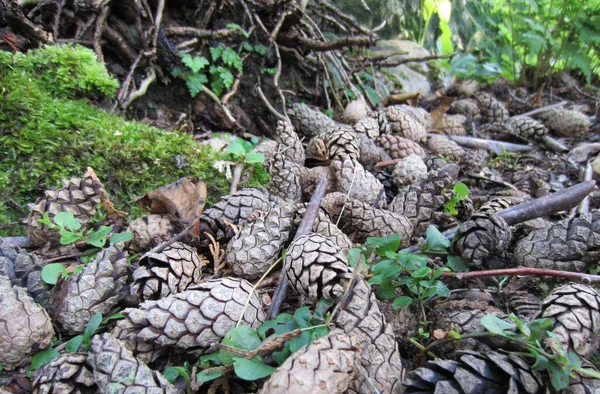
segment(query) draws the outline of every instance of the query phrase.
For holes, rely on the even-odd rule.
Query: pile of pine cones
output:
[[[475,212],[470,198],[460,201],[458,219],[443,211],[462,170],[475,171],[487,166],[488,152],[464,148],[446,138],[445,134],[465,135],[466,119],[533,141],[542,140],[549,132],[559,136],[569,130],[582,137],[590,126],[584,115],[563,110],[552,110],[537,119],[510,116],[502,104],[489,94],[481,93],[474,99],[459,100],[452,106],[457,115],[444,115],[442,134],[429,135],[431,116],[421,109],[403,105],[386,107],[344,125],[305,105],[294,105],[289,115],[294,124],[279,121],[275,138],[256,147],[266,158],[264,165],[272,177],[268,189],[242,189],[225,197],[193,219],[202,231],[157,250],[157,245],[181,231],[181,219],[168,214],[150,214],[129,224],[134,240],[105,247],[80,271],[52,286],[42,280],[41,271],[52,252],[63,254],[59,232],[37,221],[47,212],[52,219],[60,212],[72,212],[86,227],[107,196],[102,183],[92,174],[65,182],[61,189],[50,190],[34,204],[27,221],[29,238],[46,253],[45,258],[0,240],[0,366],[12,372],[30,364],[32,356],[53,346],[53,338],[82,334],[97,311],[105,317],[120,311],[124,318],[93,338],[88,352],[65,353],[33,373],[32,390],[37,393],[179,392],[161,373],[148,367],[169,357],[190,361],[215,350],[228,331],[240,324],[256,329],[265,322],[268,296],[260,296],[252,285],[268,271],[286,249],[282,266],[292,289],[304,302],[314,303],[323,298],[340,300],[329,334],[290,356],[262,386],[261,393],[405,392],[410,393],[541,393],[550,390],[547,376],[533,369],[531,360],[501,351],[502,341],[467,341],[447,352],[453,358],[432,360],[415,369],[400,351],[399,340],[385,305],[378,301],[371,286],[348,265],[348,251],[368,238],[399,234],[402,248],[415,244],[430,224],[444,229],[461,222],[455,249],[474,269],[522,266],[578,271],[597,261],[600,244],[600,212],[594,211],[534,229],[508,225],[497,212],[509,204],[503,201],[492,201]],[[526,321],[540,316],[554,321],[554,331],[566,348],[587,359],[600,347],[600,296],[590,285],[570,284],[554,289],[542,302],[533,295],[516,294],[506,302],[507,308]],[[430,307],[433,328],[470,333],[484,330],[479,319],[489,312],[505,320],[506,310],[482,296],[450,300]],[[328,192],[309,234],[294,236],[311,195],[322,178],[328,179]],[[567,393],[597,393],[600,385],[595,379],[573,379]],[[393,170],[375,166],[379,161],[402,159]],[[324,164],[307,168],[308,161]],[[128,262],[137,253],[141,258]]]

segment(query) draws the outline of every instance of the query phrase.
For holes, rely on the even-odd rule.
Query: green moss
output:
[[[199,146],[190,135],[162,130],[139,123],[126,121],[118,116],[109,114],[77,98],[94,94],[113,96],[118,85],[109,75],[90,49],[74,46],[55,46],[15,55],[0,50],[0,184],[0,224],[11,223],[23,215],[15,206],[26,208],[26,204],[34,201],[48,188],[60,185],[61,179],[82,175],[87,166],[92,166],[105,185],[118,209],[132,212],[134,197],[184,176],[197,176],[205,180],[209,191],[209,201],[215,201],[229,189],[230,182],[212,166],[215,161],[222,159],[221,154]],[[2,232],[14,235],[20,231],[15,227],[8,227]],[[183,157],[186,165],[180,169],[176,162]]]

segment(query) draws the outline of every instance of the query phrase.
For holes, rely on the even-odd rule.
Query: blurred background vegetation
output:
[[[385,19],[386,25],[379,32],[380,37],[386,39],[399,37],[416,41],[434,53],[443,54],[457,51],[461,53],[445,64],[452,74],[460,77],[487,80],[503,77],[512,82],[532,82],[535,88],[548,76],[554,72],[564,70],[574,71],[588,85],[598,81],[600,74],[600,0],[485,0],[479,1],[457,0],[356,0],[352,1],[334,1],[335,5],[354,16],[365,25],[372,27],[379,26]],[[371,12],[364,8],[365,3]]]

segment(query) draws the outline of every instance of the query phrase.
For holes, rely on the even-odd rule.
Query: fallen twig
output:
[[[452,277],[460,280],[480,277],[501,276],[549,276],[565,278],[575,280],[580,280],[585,284],[600,283],[600,275],[595,275],[578,272],[551,270],[538,268],[520,267],[515,268],[464,272],[449,272],[443,273],[443,277]]]
[[[553,108],[562,106],[568,103],[567,101],[563,101],[558,103],[550,105],[540,108],[524,113],[518,116],[529,116],[537,114]]]
[[[237,163],[235,166],[233,174],[232,181],[230,189],[230,194],[235,193],[237,190],[238,185],[244,168],[244,164],[242,163]]]
[[[395,67],[406,63],[415,62],[424,62],[432,60],[450,58],[455,56],[459,53],[455,52],[450,54],[440,55],[433,55],[421,57],[410,58],[394,60],[384,60],[379,63],[380,67]]]
[[[532,150],[534,146],[528,145],[524,145],[505,142],[492,140],[483,139],[465,136],[446,135],[447,138],[463,146],[473,148],[490,150],[498,154],[509,152],[524,152]]]

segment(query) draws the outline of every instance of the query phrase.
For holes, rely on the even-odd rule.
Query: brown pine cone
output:
[[[156,300],[186,290],[189,286],[197,284],[202,277],[202,268],[208,264],[208,260],[203,256],[199,256],[195,249],[188,245],[179,242],[175,242],[159,253],[151,252],[143,256],[140,260],[140,267],[135,270],[133,274],[134,283],[131,288],[131,293],[139,297],[143,300]]]
[[[600,348],[600,296],[594,288],[581,284],[571,283],[555,289],[544,299],[540,318],[550,318],[554,324],[553,331],[560,339],[564,346],[582,357],[589,357]]]
[[[33,383],[33,394],[95,394],[98,390],[91,369],[87,363],[87,353],[81,352],[79,353],[66,353],[54,359],[36,372],[36,377]]]
[[[369,237],[384,237],[388,235],[396,233],[400,234],[402,247],[408,247],[413,231],[413,227],[410,221],[403,215],[381,209],[373,208],[368,204],[353,198],[346,199],[346,195],[338,192],[327,194],[323,200],[322,204],[332,217],[337,218],[341,213],[340,229],[349,235],[354,235],[353,240],[358,243],[362,243]]]
[[[229,195],[222,197],[220,201],[204,211],[201,217],[201,223],[203,220],[207,223],[216,220],[222,220],[232,224],[242,226],[246,225],[249,214],[255,211],[262,211],[266,212],[270,210],[271,206],[269,198],[269,194],[266,189],[246,188],[235,192]]]
[[[337,160],[331,163],[337,177],[337,190],[344,193],[349,193],[349,196],[365,202],[372,203],[378,200],[384,188],[377,178],[370,172],[365,170],[363,166],[348,155],[341,160]],[[385,202],[381,198],[378,206],[380,206]]]
[[[11,370],[28,363],[32,355],[50,346],[54,332],[51,320],[45,310],[33,301],[24,288],[12,285],[8,277],[0,276],[0,363],[5,369]]]
[[[330,166],[325,167],[323,166],[317,166],[319,167],[310,168],[305,174],[301,176],[300,182],[303,195],[303,200],[308,201],[314,193],[315,189],[323,177],[327,179],[327,185],[326,192],[333,192],[337,187],[337,181],[334,169]]]
[[[450,140],[443,136],[438,136],[437,135],[429,137],[427,147],[430,150],[436,155],[441,155],[457,163],[460,163],[464,152],[463,148],[455,142]]]
[[[279,257],[289,238],[293,223],[294,205],[286,204],[272,209],[265,217],[259,217],[236,235],[228,244],[226,257],[228,265],[232,268],[234,274],[238,277],[253,281],[261,277]]]
[[[370,286],[363,279],[359,278],[335,319],[336,326],[344,330],[347,334],[356,335],[362,349],[357,356],[355,367],[355,377],[350,386],[351,390],[360,393],[371,393],[375,390],[382,393],[401,393],[401,383],[404,374],[404,370],[395,338],[392,325],[388,324],[378,305],[376,297]]]
[[[600,379],[588,378],[583,378],[578,376],[575,378],[571,378],[570,381],[569,386],[561,391],[561,394],[596,394],[600,392]]]
[[[498,212],[511,207],[515,204],[509,200],[501,198],[496,198],[486,202],[481,206],[477,212],[482,213],[498,213]]]
[[[296,163],[300,165],[304,165],[305,157],[305,152],[302,144],[292,125],[285,121],[279,120],[277,124],[276,135],[276,139],[280,145],[279,149],[286,159]]]
[[[272,374],[259,393],[266,394],[301,394],[310,393],[314,394],[345,393],[349,386],[354,374],[355,359],[361,346],[355,335],[349,335],[340,330],[333,330],[326,336],[313,341],[309,347],[300,349],[291,356]]]
[[[332,239],[316,233],[311,233],[296,238],[288,247],[284,263],[284,268],[291,286],[302,295],[306,296],[315,302],[322,298],[337,299],[343,295],[347,287],[352,274],[346,257],[339,246],[334,243]]]
[[[514,117],[511,117],[506,124],[511,130],[511,133],[525,139],[537,141],[541,140],[548,134],[548,130],[543,124],[538,121],[529,117],[523,116],[518,116]]]
[[[129,244],[128,249],[136,253],[151,249],[176,234],[176,230],[170,219],[173,216],[166,214],[152,214],[138,218],[130,223],[126,231],[133,233],[133,238]]]
[[[476,213],[467,221],[462,223],[458,231],[459,237],[455,244],[457,251],[467,260],[472,262],[476,267],[480,268],[484,266],[487,262],[488,257],[492,256],[501,255],[506,249],[511,241],[512,235],[509,225],[499,216],[495,214],[488,214]]]
[[[331,130],[337,127],[338,123],[321,112],[315,109],[313,109],[304,104],[295,103],[288,112],[288,114],[292,119],[294,128],[299,135],[310,138],[317,136],[327,135]]]
[[[479,104],[482,115],[482,119],[483,123],[487,123],[504,122],[509,119],[509,115],[508,111],[504,106],[504,105],[491,95],[484,92],[479,92],[475,97]]]
[[[340,125],[332,130],[330,132],[325,140],[329,155],[330,160],[339,160],[344,157],[349,156],[355,161],[360,160],[360,145],[358,136],[350,126]]]
[[[408,105],[403,104],[400,105],[393,106],[410,115],[427,130],[430,126],[431,120],[431,115],[423,108],[419,107],[415,107]]]
[[[444,220],[448,216],[442,210],[443,205],[449,200],[449,196],[441,193],[445,190],[451,189],[457,179],[460,168],[455,164],[448,164],[441,169],[436,171],[430,171],[428,175],[427,180],[419,185],[411,185],[401,189],[389,205],[388,209],[407,218],[413,224],[413,233],[416,237],[422,235],[430,224],[436,224]]]
[[[461,163],[463,167],[463,172],[473,172],[478,173],[484,168],[488,165],[489,154],[486,150],[480,149],[473,149],[463,148],[463,155],[461,159]]]
[[[340,247],[344,255],[353,247],[352,243],[346,234],[340,230],[338,226],[332,222],[330,217],[323,208],[321,208],[313,224],[311,231],[332,239],[335,244]],[[306,212],[306,204],[300,204],[297,208],[294,217],[295,228],[299,226]]]
[[[64,284],[67,288],[66,293],[59,308],[58,316],[56,320],[61,326],[64,332],[70,334],[78,334],[83,333],[91,317],[97,312],[107,315],[118,302],[120,291],[127,279],[127,254],[121,250],[118,245],[113,245],[99,252],[95,258],[83,268],[82,272],[74,275]]]
[[[392,159],[403,158],[407,157],[412,154],[416,154],[425,160],[426,154],[422,147],[417,143],[406,138],[401,137],[397,135],[387,134],[382,134],[377,140],[377,144],[383,148],[388,153]]]
[[[368,106],[364,100],[355,99],[351,101],[347,104],[341,117],[343,122],[349,124],[354,124],[364,118],[368,116],[370,111]]]
[[[534,319],[541,312],[542,302],[538,297],[526,291],[520,291],[516,292],[511,292],[505,295],[506,297],[506,305],[508,310],[516,314],[522,321],[529,321]]]
[[[268,189],[270,194],[288,202],[299,202],[302,198],[302,191],[300,183],[300,177],[295,170],[295,165],[280,153],[277,153],[269,163],[268,171],[271,176]]]
[[[419,184],[427,179],[427,167],[420,156],[413,154],[411,154],[395,165],[392,175],[393,183],[399,188],[407,186],[411,184]]]
[[[427,135],[427,131],[423,124],[416,120],[414,115],[411,110],[406,110],[405,106],[389,106],[379,111],[385,113],[385,118],[389,124],[390,132],[418,143],[425,142]]]
[[[124,336],[134,335],[137,339],[165,347],[174,347],[182,350],[207,349],[219,342],[230,329],[234,328],[249,298],[241,323],[256,329],[265,319],[262,302],[252,291],[252,285],[245,280],[236,278],[220,278],[204,282],[180,293],[163,298],[157,301],[146,301],[137,308],[127,308],[122,312],[125,316],[125,320],[119,321],[118,325],[124,329]]]
[[[408,394],[417,393],[450,393],[473,394],[487,393],[526,394],[541,394],[546,392],[546,386],[540,373],[532,368],[526,359],[512,354],[503,354],[492,351],[483,353],[470,351],[459,351],[457,360],[444,360],[440,359],[427,362],[426,366],[411,371],[403,381],[405,388],[404,393]]]
[[[600,215],[597,211],[592,213],[582,214],[570,219],[566,219],[552,224],[545,228],[533,231],[517,243],[514,254],[518,264],[528,267],[582,272],[588,264],[597,262],[599,257],[598,250],[600,246]]]
[[[44,213],[48,212],[51,221],[59,212],[71,212],[78,219],[84,227],[91,222],[97,208],[101,202],[102,198],[106,193],[103,185],[91,168],[89,168],[83,178],[73,178],[63,182],[63,187],[60,189],[53,189],[45,191],[44,196],[31,205],[31,213],[26,217],[27,225],[27,234],[36,246],[43,246],[49,243],[55,246],[60,245],[60,235],[58,229],[53,229],[39,223],[38,220],[41,219]]]
[[[371,140],[375,140],[380,134],[380,124],[378,118],[376,114],[372,114],[355,123],[353,127],[354,131],[359,135],[363,134]]]
[[[446,135],[453,135],[462,136],[466,135],[466,131],[464,125],[467,119],[462,115],[453,115],[443,114],[441,125],[438,125],[437,129]]]
[[[152,371],[148,366],[138,360],[125,348],[121,342],[108,333],[100,335],[95,335],[92,339],[91,347],[87,361],[92,368],[94,379],[101,393],[138,393],[143,394],[160,393],[177,394],[178,392],[173,385],[169,383],[163,375],[156,371]]]
[[[359,136],[360,154],[360,163],[364,166],[369,169],[373,168],[378,162],[387,160],[391,160],[391,158],[384,149],[378,146],[375,141],[365,136]]]
[[[553,108],[536,115],[534,116],[543,123],[553,135],[560,137],[581,139],[586,135],[590,128],[590,120],[583,114],[577,111],[560,108]]]
[[[467,99],[462,99],[454,101],[451,105],[450,110],[453,113],[464,115],[464,116],[474,118],[479,117],[481,114],[478,103],[476,100],[469,98]]]

